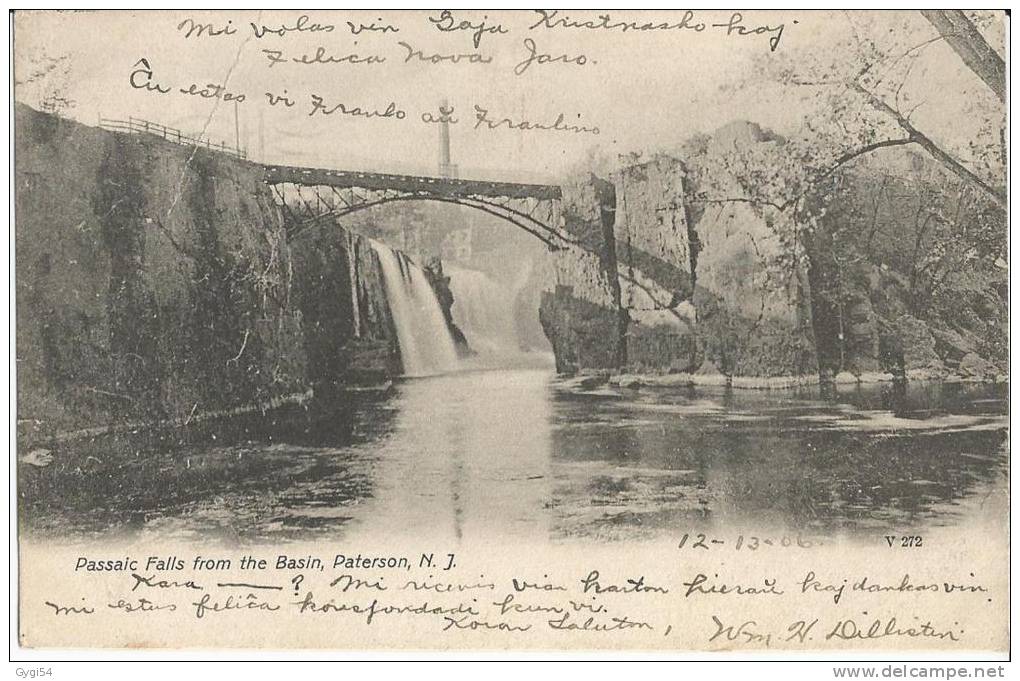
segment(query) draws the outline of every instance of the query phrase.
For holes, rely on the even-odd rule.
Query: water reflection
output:
[[[986,518],[1000,507],[985,500],[1006,498],[1007,448],[1006,387],[958,385],[857,386],[825,400],[816,392],[763,392],[681,388],[632,390],[603,387],[582,389],[542,371],[507,370],[456,374],[403,381],[387,393],[354,393],[316,415],[298,413],[180,433],[151,434],[57,448],[49,466],[21,465],[19,493],[24,528],[46,534],[218,537],[240,543],[323,537],[400,537],[464,539],[577,537],[615,540],[676,534],[700,528],[767,525],[801,531],[853,533],[958,524]]]
[[[885,385],[851,389],[826,402],[814,394],[715,390],[570,393],[559,393],[553,449],[565,475],[555,491],[561,532],[567,534],[623,536],[696,526],[775,526],[797,530],[865,530],[954,523],[968,512],[965,501],[979,499],[996,490],[1005,493],[1006,453],[1005,390],[982,387],[919,385],[904,391],[901,386]]]
[[[377,456],[376,480],[379,488],[362,516],[361,530],[377,534],[439,534],[456,537],[492,533],[511,536],[540,537],[550,533],[549,516],[543,511],[550,494],[551,456],[550,401],[546,398],[549,377],[545,372],[495,371],[459,374],[405,383],[393,403],[400,414],[394,429],[387,438],[371,445]]]

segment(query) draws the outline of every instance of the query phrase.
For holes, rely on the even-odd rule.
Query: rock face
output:
[[[856,379],[864,374],[980,377],[1001,376],[1007,368],[1008,321],[1005,217],[938,174],[933,162],[896,151],[832,176],[833,187],[820,186],[804,200],[804,211],[814,217],[799,233],[776,225],[777,211],[763,210],[746,187],[751,169],[783,154],[784,140],[750,123],[737,122],[686,145],[675,157],[662,155],[612,172],[607,181],[584,174],[563,188],[564,228],[579,242],[555,254],[555,270],[542,296],[541,318],[561,372],[596,371],[692,374],[704,381],[720,374],[735,385],[785,385],[795,378],[816,377],[826,381],[845,374]]]
[[[616,243],[613,235],[616,201],[614,189],[610,182],[588,175],[575,178],[562,188],[562,229],[573,241],[564,248],[551,253],[547,288],[541,293],[540,322],[553,347],[557,369],[560,373],[570,373],[583,369],[606,370],[620,367],[626,359],[625,333],[628,320],[621,303],[621,291],[617,273]]]
[[[651,161],[627,167],[612,176],[617,199],[614,229],[618,266],[617,275],[621,291],[621,305],[626,314],[626,369],[636,371],[661,370],[685,372],[695,370],[700,360],[695,336],[695,313],[691,303],[694,291],[693,261],[698,242],[684,202],[686,171],[682,164],[671,158],[660,156]]]
[[[302,314],[303,345],[309,366],[316,368],[308,377],[316,396],[327,400],[349,384],[376,383],[401,372],[400,354],[379,260],[369,241],[333,222],[319,225],[296,236],[290,243],[295,274],[294,299]]]
[[[688,162],[689,178],[685,199],[695,226],[699,250],[696,262],[696,289],[693,302],[698,314],[698,333],[706,358],[726,375],[764,377],[815,374],[817,370],[811,322],[810,293],[804,264],[793,263],[779,271],[772,265],[785,248],[769,223],[746,199],[746,193],[731,168],[730,159],[739,158],[751,152],[764,155],[773,154],[783,141],[752,124],[739,122],[725,126],[714,134],[705,147],[692,153]],[[735,200],[715,201],[711,196]]]
[[[18,409],[24,426],[47,433],[143,419],[186,419],[190,414],[232,408],[241,403],[261,403],[305,389],[306,358],[301,349],[301,317],[291,302],[292,269],[283,226],[257,165],[204,150],[170,144],[152,136],[111,133],[17,106],[16,218]]]
[[[312,389],[317,400],[332,401],[347,384],[379,381],[401,373],[400,355],[378,259],[368,240],[338,225],[321,225],[289,239],[260,165],[216,152],[177,145],[152,135],[118,133],[86,126],[18,105],[16,109],[16,266],[18,403],[19,435],[31,441],[45,440],[63,432],[166,420],[184,424],[202,415],[271,406]],[[451,298],[443,276],[433,281],[440,299]]]
[[[453,339],[459,357],[466,357],[472,355],[473,353],[463,332],[456,324],[453,319],[452,308],[455,301],[453,292],[450,286],[450,277],[444,273],[442,261],[439,257],[434,256],[427,259],[422,265],[422,269],[431,286],[435,292],[442,311],[446,325]]]
[[[669,373],[711,373],[719,371],[728,376],[789,376],[817,371],[811,334],[811,320],[804,271],[777,287],[764,263],[780,247],[769,226],[744,203],[710,206],[698,201],[703,170],[662,154],[650,161],[625,167],[603,181],[588,175],[564,189],[564,219],[568,229],[579,224],[586,226],[579,247],[558,252],[556,276],[543,296],[541,313],[544,327],[553,345],[560,372],[590,369]],[[762,144],[759,135],[740,129],[716,144]],[[712,182],[728,181],[715,173]],[[598,197],[613,197],[610,203]]]

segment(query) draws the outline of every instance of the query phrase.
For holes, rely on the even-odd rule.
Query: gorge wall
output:
[[[315,368],[307,376],[316,396],[330,400],[350,384],[376,383],[401,372],[399,349],[379,260],[368,239],[345,229],[334,221],[303,232],[290,242],[294,272],[294,299],[301,316],[304,354],[308,365]]]
[[[563,187],[561,228],[572,241],[561,249],[550,253],[550,288],[541,294],[540,322],[553,348],[559,373],[569,373],[582,369],[596,369],[607,370],[620,367],[626,358],[625,337],[627,318],[621,303],[621,291],[617,274],[616,244],[613,236],[616,200],[612,185],[591,175],[576,178]]]
[[[938,377],[952,373],[974,378],[990,378],[1006,372],[1008,323],[1004,259],[995,256],[1005,245],[1004,217],[972,205],[975,215],[964,235],[984,230],[968,244],[919,217],[934,198],[952,195],[952,187],[933,186],[931,162],[900,154],[880,158],[880,169],[863,162],[838,178],[840,186],[821,188],[827,204],[795,244],[773,222],[777,217],[755,206],[737,169],[748,157],[760,159],[783,153],[784,140],[750,123],[735,123],[685,146],[677,155],[662,155],[604,173],[605,179],[583,172],[563,187],[563,227],[578,242],[554,254],[541,306],[541,320],[556,354],[558,371],[698,374],[746,386],[779,386],[816,379],[868,375]],[[935,266],[935,255],[950,262],[927,289],[919,279]],[[956,247],[970,255],[956,259],[945,255]]]
[[[701,373],[716,376],[788,376],[816,372],[810,332],[810,314],[800,290],[795,287],[775,296],[762,261],[766,253],[779,248],[768,227],[745,205],[708,206],[691,199],[698,193],[697,176],[681,159],[661,154],[650,160],[609,172],[607,180],[583,175],[563,187],[563,226],[582,243],[554,254],[554,268],[542,300],[541,318],[557,357],[559,371],[597,370],[650,373]]]
[[[111,132],[42,113],[19,104],[15,111],[17,167],[15,172],[18,435],[30,442],[43,441],[65,432],[149,422],[187,423],[206,414],[263,408],[313,392],[317,399],[332,400],[345,384],[378,382],[401,372],[400,355],[378,260],[368,240],[335,224],[310,229],[289,240],[278,208],[263,178],[263,166],[222,153],[174,144],[154,135]],[[449,299],[442,276],[431,281],[441,299]]]
[[[198,412],[232,408],[242,402],[262,402],[305,390],[306,357],[301,348],[300,317],[291,299],[292,269],[282,222],[262,182],[259,166],[216,153],[166,143],[153,136],[112,133],[18,106],[16,110],[16,222],[18,417],[22,429],[38,436],[120,422],[165,419],[183,420]]]

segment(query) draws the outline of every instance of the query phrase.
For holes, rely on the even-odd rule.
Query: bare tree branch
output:
[[[714,205],[721,205],[733,203],[744,203],[756,206],[767,206],[782,212],[791,208],[804,198],[817,183],[836,172],[843,166],[857,158],[879,149],[916,143],[913,138],[903,138],[878,141],[846,152],[837,157],[827,169],[818,172],[807,181],[807,186],[796,194],[781,203],[774,202],[763,198],[741,197],[729,197],[715,198],[697,197],[690,200],[695,203]]]
[[[921,10],[922,15],[929,21],[963,61],[995,94],[1001,102],[1005,102],[1005,64],[1003,59],[987,42],[974,25],[961,10]]]
[[[877,109],[891,116],[908,135],[909,139],[923,148],[936,160],[959,177],[979,188],[986,194],[999,206],[1005,209],[1007,201],[1005,191],[1000,188],[994,187],[967,168],[960,162],[940,147],[932,140],[913,126],[907,118],[883,100],[858,83],[854,82],[850,84],[853,89],[861,94]]]
[[[858,157],[879,149],[889,147],[906,145],[915,142],[911,137],[878,141],[844,153],[835,160],[828,170],[821,174],[817,179],[822,179],[830,175],[838,170],[842,166]]]

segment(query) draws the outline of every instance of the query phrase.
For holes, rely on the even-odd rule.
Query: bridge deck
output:
[[[397,190],[452,197],[465,196],[479,196],[513,198],[561,199],[561,187],[550,185],[498,182],[365,172],[332,170],[306,167],[276,166],[266,166],[266,182],[270,184],[289,183],[311,186],[327,186],[381,190]]]

